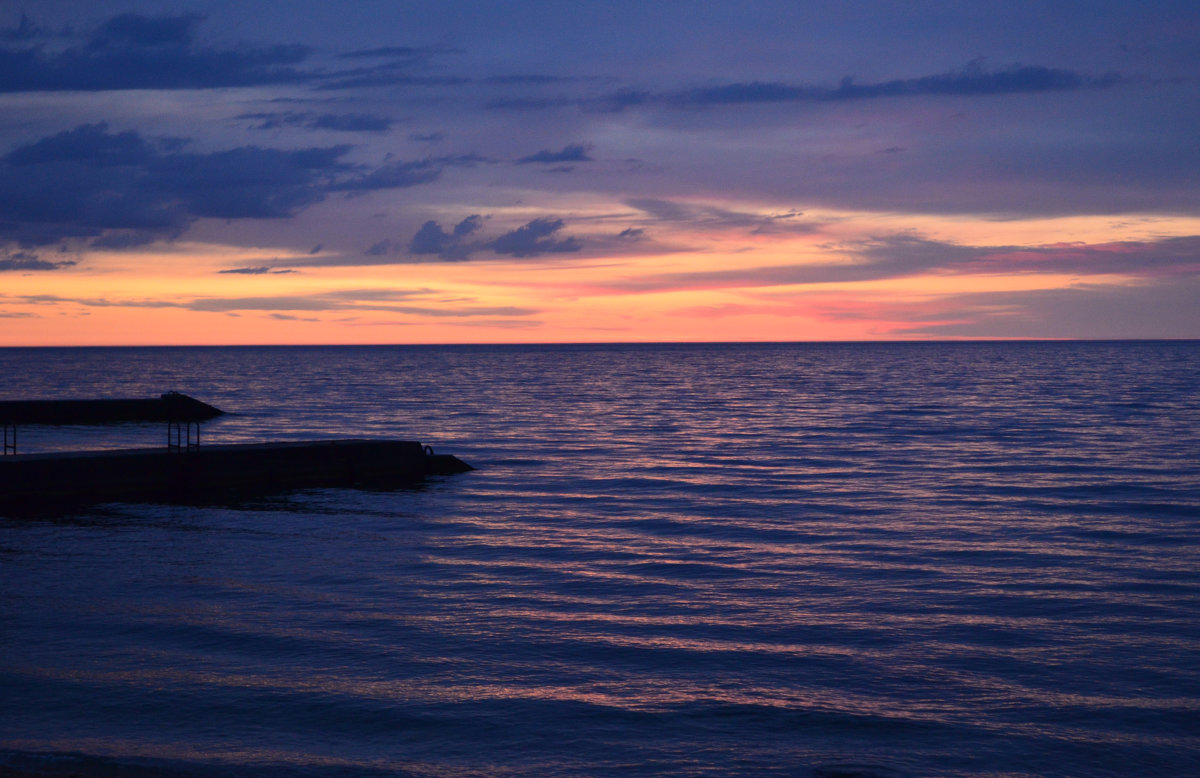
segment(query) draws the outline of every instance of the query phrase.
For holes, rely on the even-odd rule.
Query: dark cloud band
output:
[[[0,243],[39,247],[74,238],[90,239],[96,248],[127,248],[179,235],[198,219],[285,219],[334,193],[411,187],[435,180],[447,166],[472,166],[486,159],[473,155],[393,162],[371,171],[342,161],[350,146],[281,149],[247,146],[205,153],[189,152],[186,140],[148,138],[135,131],[111,132],[105,123],[84,125],[17,147],[0,158]]]
[[[303,82],[314,76],[297,68],[309,57],[308,47],[292,44],[258,47],[218,48],[198,45],[195,40],[196,29],[203,17],[192,15],[153,17],[130,13],[112,17],[89,35],[61,51],[49,51],[41,46],[25,44],[25,39],[18,37],[11,45],[0,47],[0,92],[51,91],[97,91],[139,89],[186,89],[236,87]]]

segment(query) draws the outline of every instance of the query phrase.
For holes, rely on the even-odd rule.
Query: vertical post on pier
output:
[[[200,422],[187,420],[183,421],[177,420],[168,420],[168,426],[167,443],[169,451],[177,452],[198,450],[200,442]],[[195,435],[193,440],[193,426],[195,430]]]
[[[3,424],[3,455],[16,455],[16,445],[17,441],[16,436],[16,425],[5,422]]]

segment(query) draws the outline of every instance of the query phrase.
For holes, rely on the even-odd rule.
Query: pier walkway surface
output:
[[[158,398],[138,399],[53,400],[22,400],[0,401],[0,424],[11,426],[30,424],[60,425],[65,424],[97,424],[134,421],[200,422],[222,415],[223,411],[184,394],[169,391]]]

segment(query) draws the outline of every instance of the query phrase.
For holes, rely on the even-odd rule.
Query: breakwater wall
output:
[[[52,509],[61,506],[123,501],[222,502],[242,496],[318,487],[385,487],[420,481],[430,475],[463,472],[474,469],[454,456],[433,454],[431,449],[413,441],[369,440],[327,440],[322,441],[213,445],[188,450],[148,449],[56,453],[13,456],[0,459],[0,514],[19,514]]]

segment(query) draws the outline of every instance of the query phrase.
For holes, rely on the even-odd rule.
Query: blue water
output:
[[[226,506],[106,505],[73,515],[0,521],[0,765],[50,774],[212,776],[463,776],[590,775],[969,776],[1200,775],[1200,342],[0,350],[1,397],[148,396],[174,388],[236,413],[204,425],[204,442],[339,437],[416,438],[479,468],[398,491],[310,490]],[[21,451],[163,445],[166,433],[155,424],[21,430]]]

